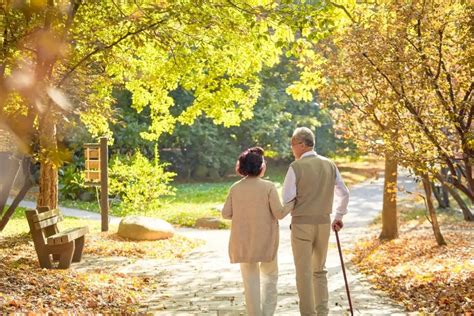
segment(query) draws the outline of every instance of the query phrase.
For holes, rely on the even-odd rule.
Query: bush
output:
[[[164,171],[167,164],[160,164],[156,148],[154,161],[150,161],[138,151],[132,157],[122,156],[115,157],[112,161],[111,166],[109,171],[110,185],[109,189],[111,194],[115,194],[119,196],[122,201],[121,207],[122,213],[126,214],[137,213],[145,214],[152,208],[161,206],[160,197],[175,194],[175,189],[169,185],[176,173]]]
[[[74,164],[70,164],[60,169],[59,173],[60,177],[59,180],[60,184],[59,189],[61,196],[61,198],[72,200],[76,200],[80,198],[82,193],[88,193],[95,198],[95,192],[94,188],[84,186],[85,178],[84,171],[77,170],[77,166]]]

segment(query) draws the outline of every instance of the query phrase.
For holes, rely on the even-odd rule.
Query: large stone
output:
[[[219,229],[224,223],[220,219],[213,217],[203,217],[205,218],[200,218],[196,220],[195,227],[200,228],[215,229]]]
[[[118,231],[118,235],[125,238],[136,240],[157,240],[171,238],[174,234],[174,230],[173,226],[169,223],[161,219],[156,218],[152,218],[141,216],[127,216],[122,219],[119,225]]]

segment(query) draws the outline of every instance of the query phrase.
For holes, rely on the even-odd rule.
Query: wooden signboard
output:
[[[101,182],[100,155],[100,144],[84,144],[85,153],[85,185],[92,186],[100,186]]]
[[[102,231],[108,231],[108,211],[109,207],[108,202],[108,151],[107,138],[104,137],[100,138],[100,143],[96,144],[84,144],[85,153],[85,185],[100,187],[100,201],[102,225]]]

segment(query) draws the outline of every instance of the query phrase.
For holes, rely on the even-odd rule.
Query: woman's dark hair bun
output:
[[[261,147],[253,147],[246,150],[240,154],[239,159],[239,168],[238,170],[241,175],[246,176],[258,176],[262,170],[264,151]]]

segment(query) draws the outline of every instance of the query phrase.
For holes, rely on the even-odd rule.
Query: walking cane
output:
[[[349,303],[350,311],[351,315],[355,315],[353,313],[353,309],[350,294],[349,287],[346,275],[344,263],[343,259],[342,252],[339,239],[338,232],[337,230],[334,230],[335,232],[337,243],[339,253],[341,264],[342,269],[344,278],[346,291]]]

